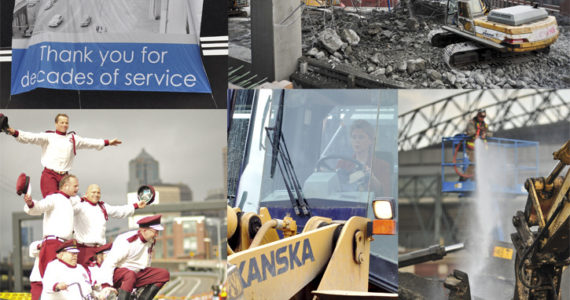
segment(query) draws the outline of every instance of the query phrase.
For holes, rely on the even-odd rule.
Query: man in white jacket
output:
[[[105,146],[112,145],[112,146],[122,144],[121,140],[115,139],[109,140],[84,138],[77,135],[73,132],[68,132],[69,124],[69,117],[64,114],[58,114],[55,119],[55,131],[47,131],[43,133],[33,133],[16,130],[12,128],[6,129],[7,133],[15,137],[18,142],[26,144],[30,143],[42,146],[41,164],[44,168],[41,179],[40,185],[43,197],[57,192],[59,182],[71,169],[74,158],[78,149],[93,149],[102,150]]]
[[[148,300],[153,299],[163,285],[170,280],[170,274],[166,269],[150,267],[151,261],[152,249],[155,243],[155,237],[158,236],[158,232],[164,229],[160,222],[161,215],[155,215],[143,218],[137,222],[139,225],[139,230],[123,233],[117,237],[101,268],[101,275],[100,280],[103,287],[109,287],[113,286],[118,289],[118,300],[130,300],[131,294],[134,288],[145,288],[138,298],[138,300]]]
[[[106,223],[109,217],[120,218],[125,218],[133,215],[135,209],[146,207],[146,201],[139,201],[138,203],[119,206],[113,206],[101,201],[101,190],[99,186],[95,184],[90,184],[85,195],[81,198],[81,202],[74,207],[74,236],[78,243],[78,247],[80,251],[77,262],[87,268],[89,260],[95,253],[98,248],[106,243],[105,233],[106,231]]]
[[[34,264],[29,278],[31,287],[32,300],[39,300],[42,292],[42,280],[41,276],[39,272],[39,254],[42,242],[41,240],[32,242],[29,246],[29,256],[34,259]]]
[[[56,257],[56,250],[65,242],[73,238],[74,206],[80,202],[80,198],[76,196],[79,186],[78,179],[73,175],[67,175],[61,180],[59,193],[51,194],[40,201],[34,200],[27,193],[24,197],[26,204],[23,209],[27,214],[34,215],[39,215],[43,214],[43,240],[39,256],[39,270],[42,277],[43,277],[47,264]]]
[[[58,246],[57,253],[57,258],[49,263],[46,269],[43,279],[43,290],[41,296],[41,300],[78,300],[83,299],[92,292],[92,283],[91,276],[87,270],[82,266],[77,264],[77,255],[79,251],[76,246],[75,240],[70,240]]]

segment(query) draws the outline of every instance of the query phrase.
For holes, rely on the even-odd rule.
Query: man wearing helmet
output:
[[[465,134],[469,136],[469,139],[466,144],[466,151],[468,156],[471,163],[474,163],[475,159],[474,151],[475,147],[475,139],[481,139],[485,142],[487,137],[492,137],[492,132],[489,131],[487,123],[485,122],[486,114],[485,109],[479,109],[475,117],[468,122],[465,132]],[[465,180],[465,179],[473,176],[474,172],[474,165],[469,165],[465,173],[465,177],[461,177],[460,180]]]

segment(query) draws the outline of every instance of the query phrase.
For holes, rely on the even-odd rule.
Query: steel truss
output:
[[[491,131],[496,131],[547,124],[570,120],[570,99],[562,97],[558,90],[471,90],[457,93],[405,113],[399,116],[399,151],[405,151],[419,149],[441,143],[441,137],[452,136],[465,130],[466,121],[474,116],[478,109],[485,109],[487,113],[487,121]]]

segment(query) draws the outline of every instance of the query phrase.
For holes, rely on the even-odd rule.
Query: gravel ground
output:
[[[510,61],[468,67],[461,69],[450,68],[443,61],[443,49],[431,46],[427,39],[429,31],[439,28],[443,16],[435,14],[438,10],[430,5],[413,8],[415,18],[411,18],[407,8],[400,6],[391,12],[375,10],[348,11],[339,9],[331,10],[305,9],[303,13],[303,54],[334,64],[346,64],[374,76],[389,78],[415,88],[570,88],[570,25],[559,26],[560,32],[559,40],[551,46],[550,54],[540,53],[530,55]]]

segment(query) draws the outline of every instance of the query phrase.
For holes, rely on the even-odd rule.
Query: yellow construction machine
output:
[[[304,0],[302,1],[306,6],[315,7],[322,7],[333,6],[337,6],[341,5],[341,4],[340,0]]]
[[[314,295],[318,299],[396,299],[397,295],[393,293],[380,293],[368,292],[368,280],[370,261],[370,244],[375,234],[396,234],[395,221],[391,219],[379,219],[372,221],[366,218],[355,216],[346,221],[334,221],[330,218],[316,216],[309,219],[301,233],[297,231],[296,221],[289,216],[282,219],[272,219],[266,208],[261,208],[259,214],[251,213],[242,213],[239,208],[228,208],[228,241],[237,236],[238,242],[234,249],[228,243],[228,263],[237,267],[237,276],[229,280],[229,293],[237,295],[242,291],[246,299],[313,299]],[[392,210],[391,203],[375,202],[379,211]]]
[[[549,16],[546,10],[537,6],[521,5],[497,9],[492,9],[482,0],[448,0],[446,10],[445,25],[440,29],[430,32],[428,39],[434,47],[444,47],[444,60],[451,67],[468,65],[480,63],[489,63],[511,57],[518,53],[541,51],[548,52],[549,48],[558,38],[559,30],[554,16]]]
[[[397,253],[396,224],[397,206],[393,197],[398,177],[394,174],[397,151],[396,136],[397,130],[396,97],[381,101],[383,91],[295,90],[261,90],[257,91],[236,91],[230,106],[230,130],[228,136],[228,243],[228,295],[231,300],[242,294],[244,299],[397,299]],[[391,161],[381,164],[388,167],[371,173],[371,169],[353,157],[350,134],[355,125],[369,127],[369,133],[383,138],[371,140],[371,150],[378,160]],[[381,177],[385,185],[373,187],[372,179],[377,183]]]
[[[570,263],[570,169],[565,170],[570,164],[570,139],[557,151],[553,153],[553,158],[558,162],[548,177],[530,178],[524,183],[528,193],[528,197],[524,212],[519,210],[513,218],[513,223],[517,232],[510,235],[516,252],[515,265],[515,285],[514,300],[565,299],[570,298],[570,282],[562,276]],[[562,293],[566,293],[563,298]]]

